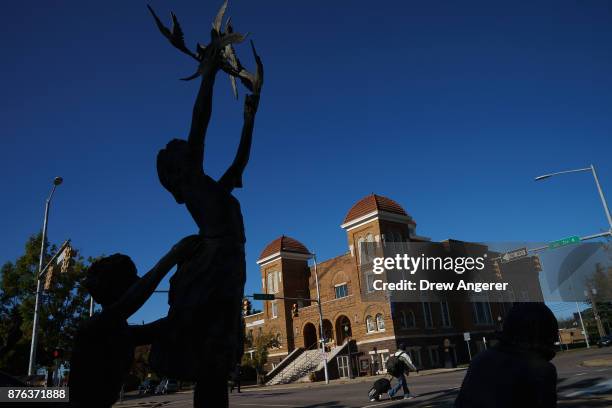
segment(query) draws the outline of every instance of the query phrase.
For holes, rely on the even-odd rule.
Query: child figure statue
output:
[[[232,44],[244,40],[243,35],[233,33],[228,21],[224,32],[220,29],[227,2],[222,7],[213,24],[211,43],[204,47],[198,44],[198,53],[191,52],[184,44],[182,31],[174,13],[172,30],[167,29],[150,8],[160,30],[174,46],[199,62],[198,72],[187,79],[202,77],[198,94],[194,106],[188,140],[172,140],[157,156],[157,169],[160,182],[173,196],[178,204],[184,204],[199,228],[201,243],[197,253],[180,265],[170,282],[168,323],[170,327],[152,347],[151,362],[155,370],[165,376],[197,382],[194,397],[194,406],[224,407],[228,405],[227,382],[230,372],[241,359],[243,347],[243,330],[241,311],[246,270],[244,249],[245,237],[240,204],[232,194],[233,189],[242,187],[242,175],[249,159],[255,116],[258,108],[260,91],[263,81],[263,66],[253,47],[257,68],[255,76],[244,69],[235,55]],[[253,93],[246,96],[244,107],[244,122],[238,150],[233,163],[217,181],[203,171],[205,134],[211,117],[213,88],[216,76],[220,69],[229,74],[235,89],[235,76]]]

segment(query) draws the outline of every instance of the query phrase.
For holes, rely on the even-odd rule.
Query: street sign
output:
[[[501,258],[502,263],[506,263],[522,258],[526,257],[528,254],[528,248],[524,247],[507,252],[502,255]]]
[[[564,246],[579,243],[580,241],[580,237],[578,236],[571,236],[549,243],[548,247],[549,249],[553,249]]]
[[[275,299],[275,295],[273,294],[266,294],[256,293],[254,294],[253,295],[253,299],[256,300],[273,300]]]
[[[465,342],[470,341],[471,337],[470,336],[470,332],[464,332],[464,340],[467,341]]]

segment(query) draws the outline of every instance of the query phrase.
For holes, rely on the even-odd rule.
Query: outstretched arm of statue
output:
[[[126,319],[138,310],[147,301],[163,278],[176,264],[181,262],[186,259],[195,252],[198,247],[200,241],[198,235],[192,235],[182,239],[148,272],[134,283],[123,295],[119,300],[108,308],[110,312],[114,314],[121,319]]]
[[[242,175],[248,162],[250,155],[255,118],[259,102],[259,95],[246,95],[244,110],[244,121],[238,150],[233,162],[223,175],[219,180],[220,184],[230,192],[235,188],[242,188]]]
[[[263,64],[255,49],[253,42],[250,43],[256,64],[256,71],[254,75],[248,73],[247,77],[241,78],[247,87],[254,94],[246,95],[244,110],[244,120],[239,147],[233,163],[219,180],[220,184],[229,191],[242,187],[242,175],[245,169],[249,159],[252,142],[252,136],[255,119],[259,104],[261,90],[263,85],[264,75]],[[242,72],[247,72],[243,69]]]
[[[188,139],[194,162],[201,166],[204,158],[204,146],[206,133],[212,112],[212,101],[213,89],[216,75],[219,69],[215,61],[210,60],[203,69],[201,83],[193,108],[191,126]]]
[[[133,346],[151,344],[157,340],[160,336],[160,334],[166,332],[169,327],[169,317],[164,317],[153,322],[142,325],[130,325],[128,328],[130,338],[132,342]]]

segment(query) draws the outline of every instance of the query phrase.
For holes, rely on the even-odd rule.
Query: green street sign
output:
[[[552,249],[568,245],[575,244],[580,242],[580,237],[578,236],[572,236],[565,238],[549,243],[548,248]]]
[[[253,295],[253,299],[256,300],[273,300],[275,299],[275,295],[273,294],[268,294],[256,293],[254,294]]]

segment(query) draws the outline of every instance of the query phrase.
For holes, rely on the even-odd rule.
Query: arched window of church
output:
[[[379,313],[379,314],[376,315],[376,325],[378,330],[380,331],[385,330],[385,326],[384,319],[383,315]]]
[[[366,246],[367,256],[367,260],[368,262],[372,260],[375,256],[375,252],[373,242],[374,242],[374,238],[372,234],[368,234],[366,237],[366,241],[369,243]]]
[[[405,312],[404,311],[400,311],[399,317],[400,319],[400,327],[403,328],[407,328],[407,317]]]
[[[416,322],[414,312],[411,310],[410,309],[406,315],[406,328],[413,328],[416,326]]]
[[[272,272],[267,273],[267,293],[273,294],[274,293],[278,293],[279,288],[280,274],[277,270]]]
[[[365,245],[362,244],[365,242],[365,241],[363,237],[358,240],[358,248],[359,258],[360,264],[363,264],[367,262],[366,254],[365,249],[366,251]]]
[[[372,316],[367,316],[366,319],[366,328],[368,333],[376,331],[376,327],[373,319]]]

